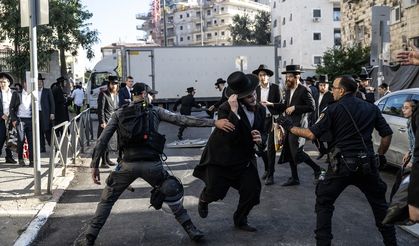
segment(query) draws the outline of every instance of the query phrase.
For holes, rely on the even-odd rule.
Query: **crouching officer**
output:
[[[161,120],[178,125],[183,125],[199,127],[210,127],[214,126],[227,132],[234,130],[234,125],[226,120],[199,119],[195,117],[178,115],[159,107],[152,106],[150,103],[152,99],[151,94],[158,93],[143,83],[137,83],[132,88],[133,101],[128,105],[121,108],[115,112],[98,140],[94,150],[91,164],[92,178],[95,184],[100,184],[100,175],[98,167],[101,155],[106,149],[107,144],[116,130],[118,131],[120,149],[123,153],[123,159],[118,168],[110,174],[106,181],[106,186],[103,191],[94,216],[85,234],[85,244],[92,246],[111,211],[112,207],[124,190],[138,177],[142,178],[154,188],[151,201],[152,205],[157,209],[161,208],[163,201],[167,203],[178,221],[183,227],[192,240],[198,240],[203,237],[203,233],[195,227],[183,205],[183,186],[176,177],[170,175],[163,167],[161,159],[165,142],[165,137],[157,132]]]
[[[373,211],[376,225],[382,236],[385,245],[397,245],[394,226],[385,225],[381,223],[385,216],[388,205],[385,198],[386,185],[382,180],[377,169],[377,163],[374,153],[371,134],[375,128],[382,138],[378,151],[381,161],[385,160],[384,156],[391,142],[392,131],[379,110],[375,105],[362,100],[354,96],[358,86],[351,76],[343,76],[336,79],[333,83],[333,96],[336,102],[330,105],[321,113],[317,122],[309,128],[294,127],[289,119],[282,116],[277,120],[284,128],[293,134],[313,140],[319,138],[330,129],[333,137],[331,147],[331,163],[324,177],[319,182],[316,188],[316,201],[315,210],[317,214],[317,227],[315,231],[317,245],[331,245],[332,235],[331,231],[334,202],[349,184],[359,188],[365,195]]]

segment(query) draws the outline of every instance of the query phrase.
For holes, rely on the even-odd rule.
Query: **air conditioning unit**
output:
[[[319,17],[313,17],[313,22],[319,22],[321,18]]]

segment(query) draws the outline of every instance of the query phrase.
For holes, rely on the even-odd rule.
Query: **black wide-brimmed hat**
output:
[[[286,70],[281,73],[284,74],[291,73],[295,74],[299,74],[303,73],[302,68],[300,65],[287,65],[286,68]]]
[[[118,78],[117,76],[109,75],[108,78],[108,83],[118,84],[119,83]]]
[[[327,83],[328,84],[329,83],[327,75],[320,75],[319,78],[318,83]]]
[[[0,77],[3,77],[8,79],[9,83],[9,85],[13,84],[14,80],[12,76],[9,74],[4,72],[0,72]]]
[[[231,73],[227,79],[228,88],[225,91],[225,96],[228,97],[232,95],[233,94],[237,94],[239,99],[247,96],[251,94],[255,90],[259,83],[258,77],[253,74],[245,74],[242,72],[239,71]]]
[[[193,93],[191,92],[195,91],[194,87],[188,87],[186,91],[188,92],[186,93]]]
[[[304,80],[310,82],[315,83],[315,78],[309,76]]]
[[[62,77],[57,78],[56,81],[59,82],[64,82],[65,80],[65,78],[61,76]]]
[[[43,80],[41,81],[45,80],[45,76],[44,78],[41,73],[38,73],[38,80]]]
[[[255,70],[251,73],[257,75],[258,75],[260,71],[264,71],[270,78],[273,74],[273,71],[269,69],[268,69],[267,65],[262,64],[260,65],[259,65],[258,69]]]
[[[144,91],[145,91],[149,94],[154,95],[158,93],[158,91],[152,89],[151,87],[144,83],[135,83],[132,88],[131,93],[135,95],[138,95]]]
[[[218,78],[215,84],[216,86],[220,84],[224,84],[227,82],[221,78]]]
[[[365,67],[363,67],[359,76],[359,79],[364,80],[370,80],[373,78],[370,78],[369,74]]]

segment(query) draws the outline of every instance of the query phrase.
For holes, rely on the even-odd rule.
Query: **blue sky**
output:
[[[136,25],[143,23],[135,18],[136,13],[144,13],[149,11],[151,0],[117,0],[119,1],[111,0],[82,0],[82,3],[89,12],[93,13],[93,16],[90,20],[92,30],[93,29],[98,29],[100,41],[95,47],[95,58],[86,65],[89,67],[93,67],[94,65],[101,56],[100,47],[119,41],[124,42],[135,42],[137,36],[141,36],[141,32],[136,29]]]

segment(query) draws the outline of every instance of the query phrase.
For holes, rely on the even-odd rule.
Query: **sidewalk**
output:
[[[1,245],[13,245],[15,240],[19,238],[15,245],[26,245],[36,237],[38,231],[52,212],[57,202],[74,177],[76,166],[83,165],[84,159],[79,157],[75,165],[71,164],[71,159],[69,159],[66,176],[62,176],[62,167],[58,165],[55,169],[55,176],[52,189],[52,195],[47,195],[49,152],[45,153],[41,153],[41,183],[42,195],[38,196],[34,196],[34,168],[29,166],[21,167],[17,164],[8,164],[4,163],[4,158],[0,158],[0,222],[0,231]],[[27,165],[30,162],[26,160]]]

